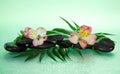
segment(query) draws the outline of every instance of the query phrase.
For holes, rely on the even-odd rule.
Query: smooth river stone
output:
[[[18,40],[16,43],[16,45],[21,46],[28,46],[32,44],[32,40],[27,38],[23,38],[25,39]]]
[[[27,48],[23,46],[18,46],[16,45],[12,42],[7,42],[9,43],[5,43],[4,47],[7,51],[14,52],[22,52],[26,51]]]
[[[82,49],[79,43],[78,44],[74,44],[73,47],[77,48]],[[91,49],[92,47],[92,45],[86,45],[88,46],[84,49]]]
[[[44,45],[40,45],[36,47],[32,45],[30,46],[28,47],[30,48],[34,48],[43,49],[48,48],[55,47],[55,43],[51,42],[46,42],[46,41],[42,44]]]
[[[105,52],[109,52],[113,51],[115,47],[115,43],[110,39],[109,38],[105,38],[103,39],[99,42],[94,44],[94,49],[100,51]]]
[[[55,44],[57,44],[61,47],[67,48],[72,46],[72,43],[68,40],[65,40],[61,41],[57,41],[57,43]]]
[[[45,41],[60,41],[64,39],[63,35],[51,35],[53,36],[48,36],[47,40]]]

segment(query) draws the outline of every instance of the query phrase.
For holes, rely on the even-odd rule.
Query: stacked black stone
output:
[[[51,35],[53,36],[48,36],[48,39],[43,43],[45,44],[35,47],[32,45],[32,40],[27,38],[21,39],[23,40],[19,40],[15,43],[11,42],[5,44],[4,47],[7,51],[14,52],[23,52],[27,50],[27,48],[35,48],[42,49],[54,47],[57,45],[58,45],[63,48],[67,48],[72,46],[76,48],[82,49],[80,45],[78,44],[73,44],[68,40],[62,40],[64,39],[63,35]],[[105,39],[100,40],[100,42],[96,43],[95,44],[91,46],[92,45],[89,45],[86,47],[91,49],[93,47],[95,48],[93,49],[103,52],[109,52],[113,50],[115,46],[114,42],[108,38],[103,38]]]
[[[101,39],[99,43],[95,43],[94,45],[94,49],[98,50],[102,52],[109,52],[114,50],[115,46],[115,44],[111,39],[107,38],[103,38],[102,41]]]

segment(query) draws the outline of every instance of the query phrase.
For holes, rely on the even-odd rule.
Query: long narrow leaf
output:
[[[38,56],[39,52],[35,52],[31,54],[29,55],[31,56],[29,56],[24,60],[27,61],[34,58]]]
[[[28,51],[20,53],[20,54],[14,57],[15,58],[19,57],[28,56],[34,52],[34,50],[28,50]]]
[[[53,31],[57,31],[62,33],[70,35],[71,31],[66,30],[61,28],[56,28],[54,29],[53,30]]]
[[[115,34],[105,33],[101,33],[103,32],[99,33],[94,33],[97,35],[113,35]]]
[[[51,53],[50,49],[47,50],[47,55],[55,61],[57,61],[52,54],[52,51]]]
[[[68,54],[69,49],[67,48],[65,48],[67,59],[68,57],[71,61],[71,59]]]
[[[57,48],[54,48],[53,50],[53,54],[61,60],[63,61],[65,60],[60,57],[60,56]]]
[[[41,52],[39,58],[40,63],[45,55],[45,52]]]
[[[64,60],[65,61],[66,61],[65,57],[66,53],[65,49],[61,48],[60,47],[59,52],[60,54]]]
[[[47,35],[56,34],[58,34],[54,31],[47,31]]]
[[[80,49],[76,48],[74,48],[79,54],[79,55],[83,57],[82,53],[81,53]]]
[[[63,32],[53,31],[47,31],[47,35],[54,35],[59,34],[64,36],[64,38],[68,38],[68,34],[62,33]]]
[[[66,22],[70,28],[74,31],[77,29],[71,25],[67,20],[61,17],[60,18]]]
[[[79,25],[75,22],[73,20],[73,22],[75,25],[77,29],[78,32],[80,29]]]

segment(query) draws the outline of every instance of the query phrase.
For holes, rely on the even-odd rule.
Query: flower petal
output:
[[[46,29],[45,29],[42,27],[38,27],[36,30],[37,35],[43,36],[46,35],[47,32]]]
[[[30,29],[32,29],[30,27],[26,27],[24,31],[24,36],[28,38],[28,34]]]
[[[80,43],[81,48],[83,48],[83,49],[87,47],[87,42],[84,40],[79,40],[79,45]]]
[[[79,43],[78,42],[79,37],[78,37],[77,33],[71,33],[71,35],[69,37],[70,42],[74,43],[75,44]]]
[[[83,31],[86,31],[90,34],[92,30],[93,29],[89,26],[84,25],[80,26],[81,33]]]
[[[25,30],[27,33],[31,28],[30,27],[26,27]]]
[[[30,29],[28,33],[28,37],[31,39],[35,39],[37,37],[36,32],[35,30],[31,29]]]
[[[37,40],[39,39],[34,39],[33,42],[33,46],[34,46],[42,45],[43,44],[45,40],[42,38],[41,39]]]
[[[90,34],[87,38],[87,40],[86,40],[89,45],[94,45],[96,41],[96,35],[92,34]]]

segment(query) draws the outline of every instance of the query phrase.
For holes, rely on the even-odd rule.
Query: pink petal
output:
[[[79,37],[78,37],[77,33],[71,33],[71,35],[69,37],[70,42],[74,43],[75,44],[79,43],[78,42]]]
[[[26,27],[24,31],[24,36],[28,38],[29,38],[29,31],[32,29],[30,27]]]
[[[24,32],[24,36],[28,38],[28,33],[26,32]]]
[[[36,29],[37,36],[38,35],[42,36],[46,35],[47,32],[46,29],[42,28],[44,27],[40,27]]]
[[[83,48],[83,49],[87,47],[87,42],[84,40],[79,40],[79,45],[80,43],[81,48]]]
[[[30,27],[26,27],[25,30],[26,31],[28,32],[31,28]]]
[[[87,43],[90,45],[94,45],[96,41],[96,35],[92,34],[90,34],[87,38]]]
[[[42,44],[44,43],[44,39],[42,38],[38,40],[36,39],[33,40],[33,46],[43,45]]]
[[[80,29],[87,31],[90,33],[91,33],[92,29],[90,26],[89,26],[84,25],[80,26]]]

